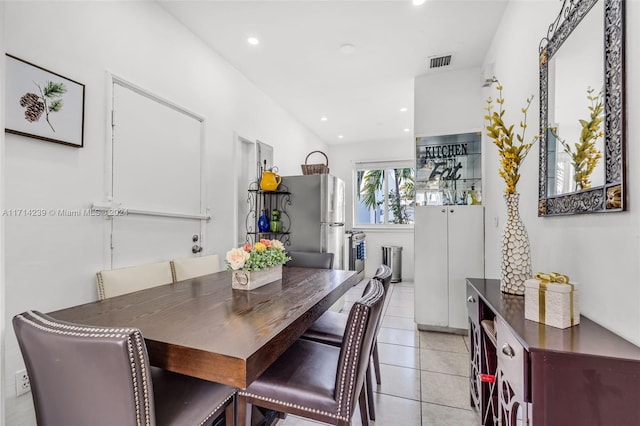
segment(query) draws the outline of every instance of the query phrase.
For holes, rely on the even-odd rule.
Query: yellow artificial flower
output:
[[[503,108],[504,100],[502,93],[503,88],[494,76],[493,82],[497,84],[498,97],[495,101],[499,106],[498,112],[494,110],[493,99],[489,97],[485,110],[489,113],[483,117],[487,122],[485,127],[487,131],[487,136],[491,138],[493,142],[497,147],[501,159],[500,164],[499,175],[505,180],[506,186],[505,193],[510,194],[516,193],[516,185],[520,179],[519,169],[520,165],[539,136],[535,135],[531,143],[525,143],[524,139],[527,126],[526,119],[528,110],[532,101],[533,96],[526,99],[527,105],[520,110],[524,116],[523,120],[518,124],[521,129],[521,134],[514,134],[513,130],[514,125],[509,126],[504,123],[503,118],[505,111]],[[514,135],[516,139],[514,143]]]
[[[588,120],[579,119],[582,129],[578,142],[574,144],[575,148],[572,148],[565,140],[561,139],[557,133],[557,129],[550,129],[555,138],[561,143],[566,153],[571,157],[574,170],[574,179],[576,183],[576,190],[583,190],[591,187],[591,183],[590,176],[593,171],[602,157],[601,151],[596,148],[596,143],[598,139],[603,137],[604,135],[600,128],[603,124],[604,118],[604,112],[603,95],[601,91],[598,95],[593,95],[594,89],[587,87],[587,99],[592,103],[588,108],[590,112]]]

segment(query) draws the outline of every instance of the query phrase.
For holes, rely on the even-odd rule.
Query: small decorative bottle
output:
[[[261,215],[258,220],[258,231],[261,232],[269,232],[269,218],[267,214],[267,210],[263,209]]]
[[[475,186],[473,184],[470,189],[471,190],[467,191],[466,204],[469,205],[474,205],[479,204],[477,197],[477,194],[475,190]]]
[[[276,209],[275,209],[271,211],[271,215],[270,228],[271,232],[280,232],[281,228],[280,223],[279,217],[280,219],[280,211]]]

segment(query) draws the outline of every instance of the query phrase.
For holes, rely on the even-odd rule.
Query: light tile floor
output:
[[[382,325],[378,336],[382,383],[375,388],[376,426],[474,426],[479,424],[479,420],[469,406],[468,379],[468,343],[466,337],[450,334],[418,331],[414,322],[414,290],[413,281],[390,284],[390,293],[386,300]],[[351,306],[361,295],[366,279],[347,293],[342,311],[347,312]],[[318,423],[290,415],[281,424],[285,426],[317,426]],[[359,412],[355,412],[352,425],[361,425]]]

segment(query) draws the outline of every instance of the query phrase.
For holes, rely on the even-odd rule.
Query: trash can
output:
[[[402,246],[382,246],[382,263],[390,267],[392,272],[390,283],[396,283],[402,281]]]

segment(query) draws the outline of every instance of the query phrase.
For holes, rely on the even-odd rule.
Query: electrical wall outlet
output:
[[[30,392],[31,388],[30,387],[30,381],[26,370],[20,370],[15,373],[16,393],[16,397],[26,393]]]

